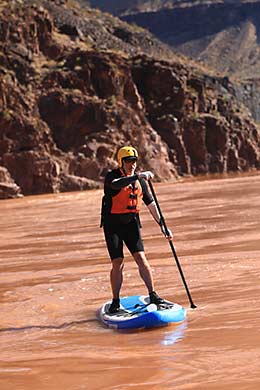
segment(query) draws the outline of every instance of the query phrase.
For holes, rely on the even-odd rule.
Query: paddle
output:
[[[179,261],[173,244],[172,241],[169,241],[170,246],[174,257],[180,274],[190,303],[192,309],[194,309],[197,307],[193,302],[192,298],[187,285],[182,269]],[[160,220],[162,225],[165,230],[166,234],[168,233],[168,229],[166,225],[165,221],[160,208],[153,186],[150,180],[148,180],[149,186],[151,191],[158,210],[160,216]]]

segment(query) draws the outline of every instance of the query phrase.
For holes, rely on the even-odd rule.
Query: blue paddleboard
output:
[[[111,315],[108,311],[111,301],[106,302],[99,311],[99,317],[102,322],[110,328],[119,329],[126,329],[149,328],[168,325],[170,323],[178,323],[183,321],[186,317],[186,312],[184,308],[178,304],[165,300],[163,304],[161,305],[150,304],[150,297],[137,295],[133,296],[124,297],[120,299],[120,311]]]

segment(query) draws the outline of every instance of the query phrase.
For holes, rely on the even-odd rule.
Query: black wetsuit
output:
[[[121,188],[128,186],[130,184],[134,184],[136,180],[139,180],[142,188],[143,200],[146,205],[149,205],[153,200],[152,196],[149,191],[145,179],[138,179],[137,175],[131,176],[123,176],[120,169],[115,169],[106,175],[104,187],[104,195],[102,203],[102,225],[104,229],[104,233],[108,250],[111,260],[124,257],[123,250],[123,244],[124,242],[131,254],[144,250],[143,242],[141,237],[139,213],[134,212],[130,212],[122,214],[111,214],[112,198],[120,192]],[[112,183],[114,179],[120,179],[115,181],[117,182]]]

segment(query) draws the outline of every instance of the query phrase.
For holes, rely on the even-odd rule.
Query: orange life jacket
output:
[[[127,187],[123,187],[118,194],[112,197],[112,204],[111,213],[114,214],[135,213],[139,213],[140,209],[141,209],[142,201],[143,194],[141,185],[139,181],[138,180],[132,184],[128,185]]]

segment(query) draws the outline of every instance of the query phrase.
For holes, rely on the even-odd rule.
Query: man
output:
[[[123,279],[123,264],[124,260],[123,247],[124,242],[138,266],[140,275],[144,282],[148,290],[150,302],[159,305],[165,302],[157,294],[154,290],[154,283],[150,265],[146,257],[140,231],[140,223],[139,214],[143,200],[155,220],[161,227],[163,233],[169,241],[173,238],[170,230],[166,233],[161,223],[159,213],[155,203],[150,193],[146,182],[154,177],[153,173],[149,171],[139,173],[135,173],[138,156],[136,149],[130,146],[123,146],[117,153],[119,168],[111,171],[106,175],[104,186],[104,196],[102,202],[102,220],[101,225],[104,229],[104,233],[108,251],[112,262],[112,267],[110,277],[113,299],[109,309],[109,313],[116,313],[120,307],[120,291]]]

